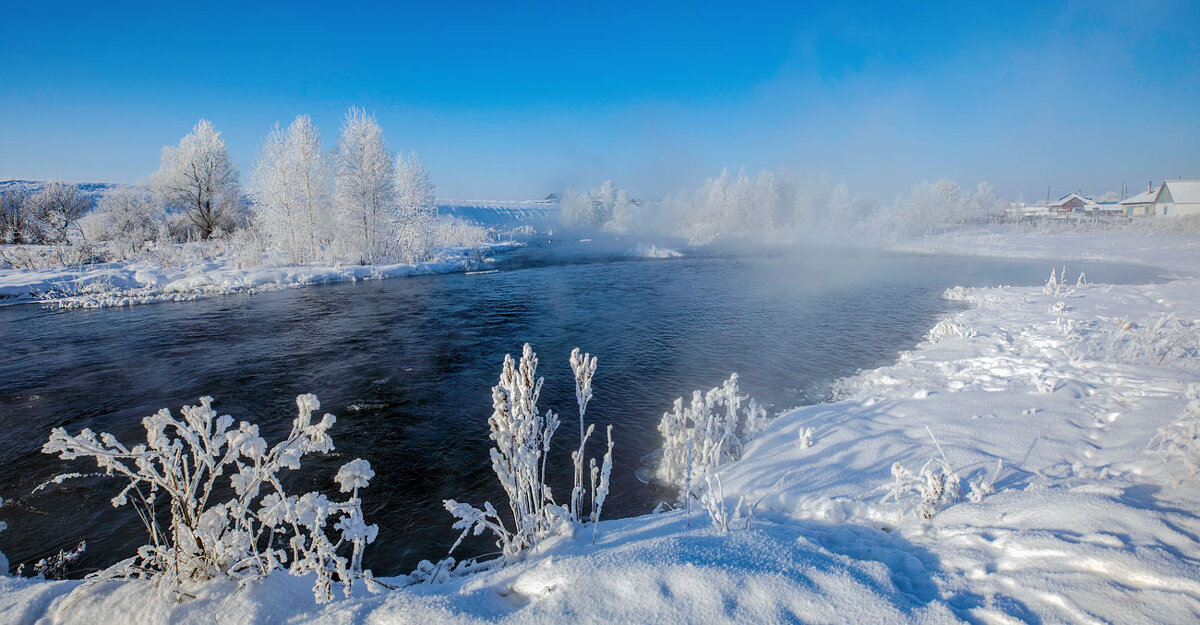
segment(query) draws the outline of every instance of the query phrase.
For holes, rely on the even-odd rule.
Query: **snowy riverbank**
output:
[[[0,269],[0,304],[37,302],[67,308],[93,308],[173,301],[184,301],[229,294],[265,292],[311,285],[429,274],[450,273],[485,268],[489,261],[487,255],[521,245],[511,241],[481,247],[443,250],[432,261],[378,265],[341,265],[323,264],[246,266],[224,257],[166,266],[143,260],[43,270]]]
[[[141,582],[88,584],[0,578],[0,622],[212,622],[354,622],[507,620],[517,622],[956,622],[1185,622],[1200,616],[1200,489],[1183,461],[1157,453],[1151,439],[1188,412],[1188,386],[1200,382],[1200,238],[1135,234],[1029,235],[998,229],[932,238],[904,246],[905,251],[1143,262],[1168,271],[1172,282],[1109,287],[1100,275],[1079,286],[1069,264],[1063,288],[951,289],[946,295],[965,304],[931,330],[930,339],[887,366],[843,380],[841,401],[788,410],[747,445],[744,458],[720,470],[727,508],[754,516],[721,536],[702,508],[601,523],[595,546],[588,535],[552,538],[522,563],[477,575],[312,605],[311,580],[279,574],[239,592],[230,583],[210,583],[185,602]],[[917,474],[929,459],[943,458],[961,481],[963,499],[927,502],[906,483],[893,500],[895,463]]]

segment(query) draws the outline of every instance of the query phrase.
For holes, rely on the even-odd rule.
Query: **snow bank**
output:
[[[905,241],[891,246],[892,251],[932,254],[947,254],[1015,258],[1041,258],[1057,261],[1083,260],[1139,263],[1166,269],[1175,277],[1195,277],[1200,274],[1200,236],[1153,232],[1027,232],[1017,225],[994,225],[986,227],[962,229],[939,235]]]
[[[761,502],[759,516],[779,521],[829,524],[897,536],[935,560],[938,597],[965,620],[1077,622],[1194,621],[1200,613],[1200,494],[1185,463],[1157,453],[1151,439],[1185,412],[1187,390],[1200,373],[1195,323],[1200,322],[1200,281],[1192,276],[1164,284],[1067,286],[1060,294],[1037,288],[953,289],[946,294],[972,306],[944,320],[923,345],[901,355],[896,363],[841,381],[842,401],[792,410],[775,421],[723,475],[726,494]],[[1151,261],[1182,277],[1200,268],[1200,249],[1195,239],[1165,236],[1057,235],[1021,238],[994,231],[924,240],[922,250]],[[890,499],[894,463],[915,469],[943,452],[965,487],[974,482],[979,503],[953,502],[927,522],[914,512],[924,503],[913,493]],[[810,448],[800,443],[811,428]]]
[[[26,270],[0,269],[0,303],[21,303],[37,301],[67,308],[92,308],[172,301],[182,301],[239,293],[255,293],[320,284],[438,273],[450,273],[475,269],[487,261],[484,254],[514,247],[515,243],[502,243],[479,248],[448,250],[432,261],[413,264],[365,265],[285,265],[242,267],[229,260],[206,260],[175,267],[163,267],[145,260],[51,270]]]

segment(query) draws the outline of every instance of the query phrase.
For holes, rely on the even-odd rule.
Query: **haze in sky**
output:
[[[824,173],[883,199],[923,178],[950,177],[967,186],[990,179],[1002,195],[1041,198],[1050,184],[1055,192],[1116,190],[1124,181],[1135,191],[1163,178],[1200,178],[1200,2],[943,4],[856,3],[852,9],[803,3],[607,3],[584,9],[557,2],[516,7],[490,2],[405,6],[364,3],[23,3],[4,7],[5,35],[0,40],[0,178],[135,182],[156,170],[161,146],[177,142],[202,116],[217,124],[244,174],[271,125],[309,113],[332,147],[342,115],[353,104],[377,113],[393,151],[418,150],[443,197],[532,198],[569,186],[590,187],[609,177],[643,197],[665,194],[718,173],[723,166]]]

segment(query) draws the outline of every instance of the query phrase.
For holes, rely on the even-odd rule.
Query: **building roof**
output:
[[[1120,205],[1149,204],[1153,203],[1158,192],[1158,188],[1150,191],[1144,192],[1121,201]]]
[[[1085,204],[1091,204],[1095,203],[1091,200],[1075,193],[1069,193],[1058,200],[1049,204],[1049,207],[1058,207],[1064,205],[1072,199],[1077,198]]]
[[[1098,203],[1094,200],[1080,195],[1076,193],[1069,193],[1058,200],[1049,204],[1048,208],[1060,208],[1069,202],[1073,199],[1077,199],[1082,202],[1085,207],[1090,209],[1094,209],[1098,207]]]
[[[1183,180],[1169,181],[1164,182],[1174,203],[1200,204],[1200,181],[1190,180]]]

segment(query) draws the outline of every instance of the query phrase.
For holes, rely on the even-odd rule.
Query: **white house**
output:
[[[1128,214],[1138,216],[1181,216],[1200,215],[1200,181],[1190,180],[1177,180],[1173,181],[1165,181],[1157,187],[1122,201],[1119,204],[1128,210]]]
[[[1165,181],[1160,187],[1156,196],[1154,206],[1156,213],[1163,216],[1183,216],[1200,215],[1200,180],[1178,180],[1174,181]]]

